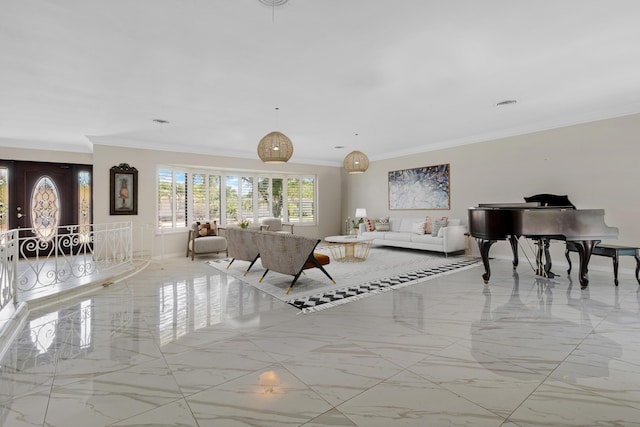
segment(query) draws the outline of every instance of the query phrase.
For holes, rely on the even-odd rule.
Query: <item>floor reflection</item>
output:
[[[567,289],[567,306],[580,311],[579,323],[553,314],[554,304],[558,307],[562,304],[554,300],[554,291],[557,284],[551,279],[535,278],[526,295],[521,297],[519,273],[513,272],[513,287],[506,303],[492,308],[492,295],[489,285],[484,288],[484,303],[481,319],[472,324],[472,353],[474,358],[488,369],[500,366],[496,373],[516,377],[526,377],[525,373],[507,369],[495,363],[499,361],[530,369],[535,372],[550,373],[547,367],[555,366],[570,354],[577,344],[587,340],[590,346],[598,347],[606,350],[593,355],[589,360],[589,370],[580,372],[586,377],[605,377],[609,375],[609,365],[612,359],[619,358],[622,354],[622,346],[609,338],[593,333],[594,326],[591,316],[604,316],[611,311],[611,305],[590,299],[588,289],[581,292],[579,297],[572,297],[571,286]]]

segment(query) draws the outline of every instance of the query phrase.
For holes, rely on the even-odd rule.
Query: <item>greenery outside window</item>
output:
[[[299,224],[312,225],[316,223],[316,189],[317,181],[315,176],[253,174],[246,172],[225,172],[194,170],[169,166],[158,167],[158,228],[168,231],[178,231],[185,228],[192,221],[216,221],[221,225],[238,223],[243,218],[257,224],[262,217],[279,217],[285,221]]]
[[[188,216],[187,211],[187,172],[183,170],[177,170],[169,168],[160,168],[158,172],[158,228],[165,230],[174,231],[182,229],[186,229]]]

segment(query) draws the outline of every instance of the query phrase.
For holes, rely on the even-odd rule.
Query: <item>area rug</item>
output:
[[[259,280],[265,270],[258,260],[245,277],[244,274],[250,262],[235,260],[228,270],[229,258],[206,261],[209,265],[259,289],[278,299],[298,308],[304,313],[321,310],[394,289],[427,280],[477,265],[478,259],[469,259],[462,256],[448,256],[421,251],[398,248],[372,247],[366,261],[353,263],[330,262],[325,268],[337,283],[333,283],[318,269],[307,269],[293,287],[289,295],[285,295],[293,277],[270,271],[260,284]],[[320,247],[316,251],[330,255],[327,249]]]

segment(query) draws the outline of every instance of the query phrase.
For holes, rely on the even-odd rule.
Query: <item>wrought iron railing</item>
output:
[[[58,290],[87,282],[98,275],[107,274],[115,270],[131,266],[133,258],[132,222],[119,222],[108,224],[78,225],[60,226],[45,240],[39,235],[37,230],[23,228],[0,233],[0,310],[9,304],[14,304],[30,295],[38,293],[49,294]]]
[[[17,230],[11,230],[0,233],[0,311],[9,304],[16,302],[17,267],[18,249],[18,234]]]

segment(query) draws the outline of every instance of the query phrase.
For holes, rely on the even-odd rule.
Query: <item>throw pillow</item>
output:
[[[198,224],[198,237],[202,236],[206,236],[209,235],[210,225],[209,223]]]
[[[433,218],[427,215],[425,219],[424,226],[424,234],[431,234],[432,232],[432,230]]]
[[[432,227],[432,231],[431,235],[435,237],[437,237],[440,229],[447,226],[447,222],[446,220],[438,219],[440,220],[435,220],[435,221]]]
[[[424,234],[425,227],[425,223],[413,223],[412,226],[412,232],[416,234]]]
[[[376,220],[372,218],[365,218],[365,223],[366,231],[368,231],[370,232],[375,230],[375,222]]]
[[[208,233],[209,236],[216,236],[217,234],[217,221],[213,221],[213,222],[210,226]]]
[[[383,217],[385,218],[380,218],[376,221],[375,226],[375,230],[378,231],[390,231],[389,217]]]
[[[217,225],[215,221],[213,223],[205,222],[207,223],[198,224],[198,232],[196,237],[212,236],[216,236],[217,234]]]

